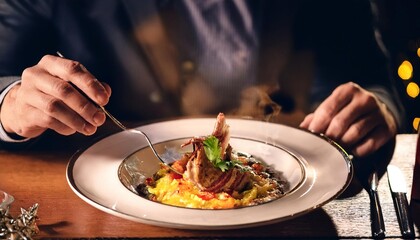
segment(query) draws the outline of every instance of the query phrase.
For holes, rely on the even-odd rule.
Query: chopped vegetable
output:
[[[214,136],[209,136],[203,141],[205,153],[209,161],[216,167],[220,168],[222,172],[224,172],[232,167],[233,165],[231,161],[223,160],[221,156],[222,156],[221,149],[218,138]]]

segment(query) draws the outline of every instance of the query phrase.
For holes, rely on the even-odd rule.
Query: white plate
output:
[[[348,156],[336,143],[324,137],[302,130],[282,125],[251,120],[227,118],[227,122],[230,126],[231,136],[231,145],[235,149],[249,153],[281,171],[289,182],[291,187],[286,195],[274,201],[256,206],[235,209],[221,210],[213,210],[191,209],[170,206],[150,201],[139,196],[122,184],[119,177],[119,169],[126,159],[147,149],[147,143],[143,137],[128,131],[121,132],[102,139],[85,150],[77,153],[71,158],[67,168],[67,180],[73,191],[82,199],[91,205],[110,214],[138,222],[160,226],[187,229],[229,229],[263,225],[286,220],[305,214],[327,203],[335,198],[346,189],[353,176],[353,168]],[[142,126],[138,128],[147,133],[152,142],[162,146],[174,147],[180,140],[196,136],[203,136],[211,134],[216,118],[198,118],[167,121]]]

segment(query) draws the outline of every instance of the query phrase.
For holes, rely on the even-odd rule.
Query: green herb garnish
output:
[[[223,160],[221,156],[222,156],[221,149],[218,138],[214,136],[208,136],[204,141],[204,147],[205,153],[210,162],[216,167],[220,168],[222,172],[224,172],[233,166],[231,161],[227,161]]]

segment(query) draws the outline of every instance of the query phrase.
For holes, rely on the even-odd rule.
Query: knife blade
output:
[[[409,212],[409,207],[406,194],[407,192],[406,184],[404,175],[399,168],[393,165],[388,165],[387,170],[388,179],[390,188],[392,193],[392,196],[400,228],[401,233],[404,238],[412,238],[415,236],[414,231],[413,222]]]
[[[381,207],[377,190],[378,184],[378,177],[376,172],[373,172],[369,177],[369,194],[371,205],[371,213],[372,223],[371,221],[372,234],[374,238],[385,238],[385,226]]]

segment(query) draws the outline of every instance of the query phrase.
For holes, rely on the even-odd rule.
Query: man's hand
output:
[[[111,91],[110,87],[106,84],[101,83],[78,62],[50,55],[45,55],[37,65],[28,68],[23,71],[21,83],[13,87],[6,96],[1,107],[0,118],[2,124],[6,132],[19,135],[23,137],[30,138],[36,137],[43,133],[46,129],[51,129],[63,135],[70,135],[77,132],[87,135],[95,133],[98,126],[102,125],[105,121],[106,116],[100,110],[73,87],[69,82],[71,82],[94,101],[100,105],[104,105],[108,102]]]
[[[340,144],[346,149],[356,156],[362,157],[374,152],[387,142],[390,139],[396,135],[397,131],[396,120],[392,114],[385,105],[372,93],[362,88],[358,85],[350,82],[337,87],[330,96],[321,103],[314,113],[308,114],[300,125],[300,127],[319,133],[323,133]]]

